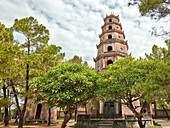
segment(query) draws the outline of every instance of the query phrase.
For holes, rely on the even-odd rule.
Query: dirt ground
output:
[[[58,125],[49,126],[45,125],[47,126],[43,125],[27,125],[23,127],[26,128],[61,128],[61,125],[57,124]],[[5,127],[2,125],[0,125],[0,128],[16,128],[19,126],[15,125],[9,125],[9,127]],[[73,123],[68,123],[67,127],[65,128],[72,128],[69,126],[73,126],[75,124]]]
[[[40,125],[38,124],[33,125],[35,124],[29,124],[31,125],[27,124],[22,127],[27,128],[61,128],[62,120],[58,120],[56,124],[51,124],[51,126],[48,126],[46,122],[46,124],[41,124]],[[0,128],[17,128],[18,126],[12,122],[14,122],[14,120],[12,120],[11,122],[10,120],[10,125],[8,127],[4,127],[4,124],[2,123],[0,123]],[[65,128],[72,128],[69,126],[72,126],[76,123],[72,120],[67,124],[67,127]]]

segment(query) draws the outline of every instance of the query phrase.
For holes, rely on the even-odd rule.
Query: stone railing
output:
[[[101,38],[100,43],[104,42],[108,43],[106,42],[115,41],[120,41],[122,43],[127,43],[125,41],[115,38],[111,38],[113,39],[108,39],[102,40]]]

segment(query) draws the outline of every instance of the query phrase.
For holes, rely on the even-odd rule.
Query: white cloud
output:
[[[66,57],[67,59],[71,58],[75,55],[81,56],[92,66],[94,66],[93,57],[96,57],[97,53],[96,44],[99,44],[99,39],[98,35],[101,34],[101,27],[104,23],[103,18],[106,14],[114,13],[115,15],[119,15],[122,26],[127,40],[129,45],[129,53],[138,58],[140,56],[144,57],[144,54],[151,52],[152,44],[156,44],[159,46],[164,46],[163,39],[159,38],[151,37],[149,30],[154,26],[160,26],[162,23],[154,21],[149,18],[145,17],[141,17],[139,12],[137,6],[129,7],[127,5],[127,0],[112,1],[112,0],[76,0],[29,0],[22,1],[20,0],[1,0],[0,9],[0,22],[4,23],[8,27],[12,26],[15,18],[19,18],[18,19],[30,16],[34,16],[39,22],[47,27],[50,31],[50,43],[62,46],[64,52],[66,52]]]

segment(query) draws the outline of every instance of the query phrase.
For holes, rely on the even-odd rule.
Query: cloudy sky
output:
[[[155,26],[158,27],[161,25],[165,25],[165,22],[160,21],[158,22],[152,20],[148,17],[141,17],[137,6],[129,7],[127,5],[128,0],[0,0],[0,22],[6,25],[6,27],[10,27],[13,25],[15,17],[19,19],[31,16],[35,17],[40,23],[47,27],[50,31],[50,39],[49,43],[54,44],[63,48],[62,51],[66,53],[66,59],[70,59],[75,55],[82,56],[83,60],[86,60],[89,64],[89,65],[94,67],[93,57],[96,57],[97,53],[96,44],[99,44],[99,39],[98,35],[101,34],[101,26],[104,24],[103,19],[108,13],[108,15],[112,13],[119,16],[121,24],[126,36],[126,40],[128,40],[129,50],[128,52],[132,54],[133,57],[140,58],[138,56],[145,57],[145,53],[150,53],[153,45],[155,44],[161,47],[165,46],[163,38],[153,37],[150,32],[151,28]]]

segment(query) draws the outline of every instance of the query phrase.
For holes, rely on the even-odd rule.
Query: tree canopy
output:
[[[92,70],[88,67],[80,64],[65,64],[52,68],[48,71],[48,76],[46,77],[42,77],[34,78],[31,83],[30,82],[31,87],[37,88],[37,90],[41,90],[41,94],[40,92],[34,99],[34,101],[46,101],[50,103],[48,104],[50,107],[55,106],[63,108],[65,112],[65,118],[62,127],[63,128],[65,127],[67,122],[71,119],[73,113],[77,105],[81,104],[93,98],[97,95],[98,87],[98,81],[99,77],[96,71]]]
[[[23,64],[21,60],[20,61],[21,55],[21,54],[24,55],[24,53],[20,48],[18,45],[18,43],[13,40],[13,35],[12,31],[8,28],[4,27],[6,26],[0,23],[0,88],[4,89],[2,94],[0,90],[0,95],[2,96],[3,94],[3,97],[0,97],[0,107],[5,106],[5,119],[4,117],[5,126],[7,126],[9,122],[8,113],[8,107],[9,107],[11,103],[10,104],[9,98],[7,95],[7,90],[11,89],[10,85],[12,79],[16,81],[17,84],[20,81],[21,81],[22,71],[21,65]],[[20,80],[19,79],[20,77]]]
[[[170,13],[170,9],[169,7],[170,3],[169,0],[129,0],[128,6],[133,5],[138,5],[139,11],[142,16],[147,16],[152,18],[153,19],[157,20],[157,21],[161,19],[164,19],[164,21],[162,25],[164,24],[168,24],[169,21],[170,20],[165,18],[168,17]],[[169,39],[170,33],[168,29],[162,26],[159,29],[155,27],[152,27],[151,34],[157,37],[158,36],[164,37],[165,39]]]
[[[60,52],[62,48],[58,46],[52,45],[48,45],[49,35],[49,30],[43,25],[38,23],[38,22],[34,17],[30,16],[19,20],[15,18],[15,22],[14,24],[10,29],[5,27],[4,25],[0,23],[0,79],[0,86],[3,87],[4,92],[4,96],[3,100],[8,100],[6,96],[6,89],[11,89],[16,101],[16,105],[18,110],[19,119],[19,123],[18,127],[23,127],[23,120],[26,108],[28,97],[31,97],[32,90],[29,89],[29,80],[36,76],[46,76],[46,72],[52,67],[58,65],[63,59],[65,55],[66,54]],[[17,32],[21,34],[25,37],[25,42],[21,42],[14,38],[13,33]],[[19,99],[24,99],[24,102],[22,107],[21,108],[21,103]],[[0,102],[2,101],[0,98]],[[7,115],[9,114],[4,114]]]
[[[170,10],[169,7],[170,3],[169,0],[129,0],[129,5],[132,5],[137,4],[139,8],[139,10],[142,16],[148,16],[155,19],[160,19],[165,17],[169,15],[170,14]]]
[[[87,66],[88,66],[88,65],[87,61],[84,61],[83,63],[82,57],[80,57],[76,55],[73,57],[73,58],[65,62],[67,63],[68,61],[68,63],[77,64],[81,64]]]
[[[159,70],[160,67],[164,66],[164,63],[162,62],[157,61],[153,60],[145,60],[139,61],[141,60],[136,60],[132,57],[126,57],[126,58],[118,60],[111,65],[108,66],[108,71],[103,73],[102,71],[102,74],[104,85],[101,90],[102,94],[105,94],[103,98],[104,100],[109,101],[117,101],[117,99],[121,99],[122,103],[126,105],[134,114],[138,119],[138,123],[140,127],[140,128],[144,128],[145,127],[141,120],[143,112],[147,105],[153,101],[155,97],[154,94],[158,94],[161,87],[159,84],[154,84],[154,83],[150,78],[153,74],[155,70]],[[135,102],[140,100],[141,104],[136,104],[134,105]]]

